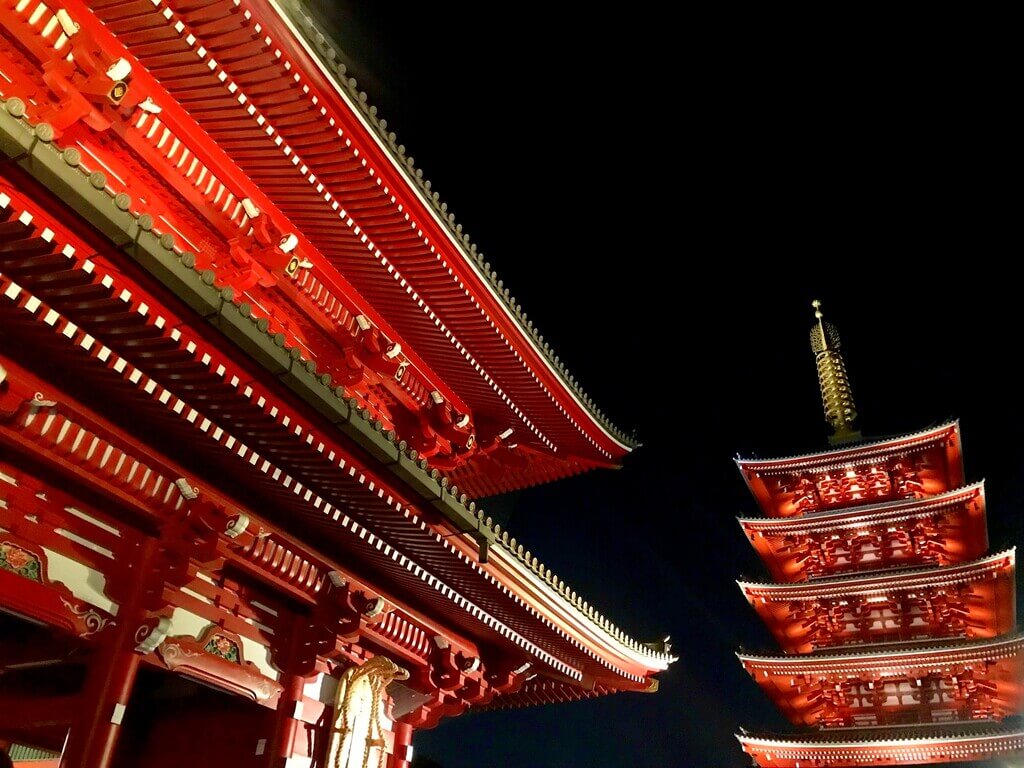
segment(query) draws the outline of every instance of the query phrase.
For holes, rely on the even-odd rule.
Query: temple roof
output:
[[[595,404],[541,334],[478,248],[432,185],[384,118],[378,115],[378,109],[370,103],[367,93],[359,89],[358,81],[348,73],[335,41],[328,39],[312,17],[294,0],[268,0],[290,22],[292,30],[300,36],[339,92],[373,132],[378,141],[411,186],[417,190],[420,200],[429,207],[434,217],[445,229],[449,238],[466,265],[482,278],[490,293],[500,302],[506,318],[515,324],[528,344],[543,358],[547,366],[560,377],[563,384],[581,406],[585,407],[598,425],[625,448],[637,447],[637,441],[615,426]]]
[[[17,223],[36,257],[43,246],[53,251],[22,285],[0,274],[5,289],[0,304],[10,328],[33,340],[31,346],[91,371],[117,372],[113,379],[96,379],[119,391],[114,401],[147,403],[191,445],[217,458],[216,462],[293,512],[371,562],[419,585],[434,604],[457,607],[451,614],[483,625],[558,666],[566,648],[589,669],[606,668],[625,685],[642,683],[647,673],[667,667],[674,657],[629,638],[521,547],[429,466],[406,455],[399,439],[369,422],[366,410],[345,403],[334,387],[305,366],[291,365],[302,357],[276,344],[228,293],[216,289],[171,236],[154,234],[148,213],[124,210],[105,185],[106,177],[83,168],[78,155],[54,142],[36,142],[37,128],[13,98],[0,109],[0,147],[32,147],[25,161],[46,172],[51,188],[112,240],[133,243],[134,258],[184,301],[217,324],[228,338],[246,351],[241,355],[220,337],[207,343],[205,320],[181,321],[173,308],[141,293],[132,271],[107,273],[102,265],[119,259],[112,246],[80,242],[53,213],[39,208],[13,188],[0,196],[0,215]],[[94,321],[88,308],[76,308],[78,324],[61,313],[62,291],[49,291],[46,303],[31,293],[32,280],[53,274],[71,283],[88,285],[110,300],[102,310],[106,326],[163,340],[177,355],[160,376],[175,368],[188,371],[189,385],[176,396],[143,373],[147,363],[136,348],[109,348],[85,331]],[[279,375],[312,409],[294,410],[280,392],[245,375],[237,360],[247,356]],[[232,410],[219,414],[220,425],[203,416],[203,400],[212,392],[235,403]],[[495,544],[490,564],[478,563],[470,532]],[[276,466],[278,449],[288,451],[288,472]],[[245,423],[244,438],[231,434],[235,415]],[[529,639],[507,627],[531,624]],[[18,258],[14,231],[6,257]],[[364,453],[352,453],[338,429]],[[317,493],[303,481],[313,477]],[[329,417],[322,424],[309,414]],[[461,536],[450,539],[452,525]]]

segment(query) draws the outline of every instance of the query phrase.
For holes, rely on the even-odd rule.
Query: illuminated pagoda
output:
[[[804,768],[943,763],[985,759],[1024,752],[1024,729],[999,722],[1021,712],[1024,674],[1024,636],[1016,633],[1014,550],[988,554],[984,484],[965,485],[958,423],[950,423],[909,435],[875,441],[865,440],[855,428],[857,416],[835,328],[824,321],[817,300],[810,342],[816,359],[826,418],[834,431],[829,451],[784,459],[736,461],[764,516],[739,519],[740,526],[770,572],[773,583],[739,582],[745,596],[777,640],[783,655],[738,654],[743,666],[790,722],[806,729],[794,733],[757,735],[745,731],[737,738],[756,766]]]
[[[475,499],[618,464],[634,445],[587,398],[340,63],[338,53],[297,6],[259,0],[0,0],[0,643],[0,741],[72,768],[187,765],[405,768],[414,732],[471,709],[524,707],[657,688],[654,676],[673,661],[665,644],[631,639],[476,506]]]

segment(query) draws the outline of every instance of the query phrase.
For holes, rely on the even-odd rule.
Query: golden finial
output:
[[[810,338],[811,346],[815,356],[824,410],[826,419],[833,429],[833,434],[829,439],[830,444],[836,444],[854,441],[860,439],[861,435],[854,427],[857,415],[849,381],[840,351],[841,344],[838,332],[833,324],[824,322],[820,301],[816,299],[812,303],[817,323],[811,328]]]

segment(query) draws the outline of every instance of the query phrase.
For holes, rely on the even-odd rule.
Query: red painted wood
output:
[[[132,562],[135,568],[133,587],[126,600],[120,607],[117,624],[101,638],[94,658],[90,661],[79,717],[72,725],[61,761],[62,768],[109,768],[112,762],[125,710],[128,706],[142,655],[135,652],[136,631],[144,616],[143,609],[147,595],[148,572],[157,555],[158,542],[151,539],[142,544]]]

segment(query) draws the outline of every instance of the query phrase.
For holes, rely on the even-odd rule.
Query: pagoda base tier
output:
[[[956,722],[940,725],[903,726],[887,728],[841,728],[791,734],[741,734],[737,737],[745,753],[751,756],[754,765],[775,768],[840,768],[870,765],[908,765],[948,763],[1024,755],[1024,728],[1018,723],[1012,726],[985,722]]]

